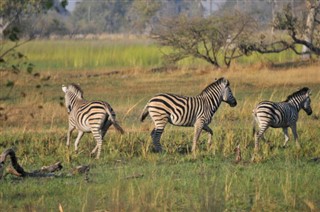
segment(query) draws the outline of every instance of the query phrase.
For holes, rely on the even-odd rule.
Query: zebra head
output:
[[[224,87],[222,97],[222,101],[226,102],[227,103],[232,107],[235,107],[237,104],[237,102],[231,90],[229,81],[227,79],[223,78],[220,78],[221,82]]]
[[[71,83],[73,84],[67,85],[69,86],[62,85],[62,90],[65,94],[65,104],[68,111],[68,113],[70,113],[74,105],[76,99],[83,99],[83,92],[79,86],[75,84]]]
[[[298,110],[302,109],[309,115],[313,114],[312,113],[311,103],[310,94],[311,96],[311,91],[309,88],[305,87],[295,92],[287,97],[286,102],[288,102],[295,105]]]
[[[310,94],[311,96],[311,91],[312,90],[308,89],[305,95],[306,96],[305,100],[302,105],[302,109],[308,114],[306,115],[310,115],[312,114],[311,101]]]

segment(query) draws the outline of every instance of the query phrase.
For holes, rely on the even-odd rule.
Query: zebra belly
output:
[[[172,114],[170,116],[169,123],[173,125],[178,126],[190,127],[194,126],[194,121],[192,120],[184,120],[183,117],[180,119],[179,119]]]
[[[91,132],[91,127],[90,127],[87,125],[77,125],[76,128],[81,131],[84,132]]]
[[[275,128],[279,128],[287,127],[291,126],[285,123],[272,123],[271,122],[270,127]]]

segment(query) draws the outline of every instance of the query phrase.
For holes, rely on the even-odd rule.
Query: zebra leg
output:
[[[158,153],[158,152],[162,152],[162,148],[160,143],[160,139],[162,134],[164,130],[165,129],[156,129],[156,128],[152,130],[151,135],[153,142],[154,147],[154,151]]]
[[[91,156],[93,156],[97,151],[96,158],[97,159],[99,159],[101,150],[102,142],[102,130],[95,130],[93,131],[92,132],[94,137],[97,143],[95,147],[91,152]]]
[[[261,160],[261,156],[259,154],[259,142],[260,138],[264,140],[265,140],[263,134],[264,136],[265,131],[269,128],[268,127],[266,124],[264,127],[260,127],[259,125],[259,130],[255,135],[255,144],[254,151],[251,161],[254,162],[259,161]]]
[[[71,134],[75,128],[75,126],[69,125],[69,127],[67,135],[67,143],[66,144],[69,149],[70,144],[70,140]]]
[[[288,132],[288,128],[286,127],[281,128],[283,129],[284,137],[285,135],[285,141],[283,145],[283,147],[286,147],[287,143],[289,140]]]
[[[112,124],[112,122],[108,120],[107,120],[104,124],[101,130],[102,130],[102,139],[103,139],[107,131]]]
[[[204,130],[209,133],[208,142],[208,149],[210,149],[212,144],[212,138],[213,132],[209,127],[208,125],[204,125],[203,130]]]
[[[78,145],[80,140],[82,137],[84,133],[84,132],[79,130],[78,132],[78,136],[77,137],[74,146],[75,144],[75,151],[77,154],[78,149]]]
[[[296,145],[296,146],[299,150],[301,147],[300,143],[298,141],[298,135],[296,129],[296,123],[295,123],[289,127],[291,128],[293,134]]]
[[[155,113],[149,111],[149,114],[153,121],[155,126],[156,127],[152,130],[151,135],[153,142],[154,147],[154,151],[158,153],[158,152],[162,152],[162,148],[160,142],[161,136],[167,123],[168,123],[168,118],[166,113],[161,114]]]
[[[259,126],[259,131],[256,133],[255,138],[255,152],[258,152],[259,150],[259,139],[262,138],[265,142],[264,134],[265,132],[268,128],[267,124],[265,127],[261,127],[261,129]]]
[[[196,148],[196,144],[198,140],[200,135],[203,128],[203,123],[198,121],[199,122],[196,122],[194,130],[194,135],[192,148],[192,152],[195,153]]]

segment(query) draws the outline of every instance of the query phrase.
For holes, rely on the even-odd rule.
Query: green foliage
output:
[[[293,16],[292,8],[291,7],[289,3],[286,8],[285,7],[281,13],[277,13],[274,25],[276,29],[283,30],[296,30],[298,23],[298,18]]]
[[[7,87],[14,87],[14,82],[10,80],[8,80],[6,84]]]

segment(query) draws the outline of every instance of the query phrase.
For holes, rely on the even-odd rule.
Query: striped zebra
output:
[[[213,133],[209,126],[213,116],[218,109],[222,101],[227,103],[232,107],[236,107],[237,102],[231,91],[230,84],[228,80],[224,78],[220,78],[208,86],[198,95],[193,97],[189,97],[166,93],[162,93],[152,97],[144,108],[140,118],[141,122],[149,115],[153,121],[155,126],[151,133],[155,152],[161,152],[162,148],[160,143],[160,139],[166,125],[168,123],[178,126],[185,126],[189,127],[194,126],[194,134],[192,152],[195,152],[196,145],[202,129],[209,133],[208,146],[210,146]]]
[[[71,84],[67,86],[62,85],[62,89],[65,94],[65,105],[67,109],[69,116],[69,127],[67,135],[67,145],[69,148],[70,142],[70,138],[72,131],[76,128],[78,131],[78,135],[75,142],[75,151],[77,151],[79,142],[81,138],[85,132],[91,132],[93,135],[97,143],[94,149],[92,150],[91,155],[95,154],[97,152],[96,156],[97,160],[100,156],[102,142],[105,135],[109,127],[112,125],[123,135],[124,131],[115,119],[116,116],[114,111],[108,103],[103,101],[88,101],[83,98],[83,92],[79,86],[75,84]]]
[[[296,123],[298,119],[298,113],[302,108],[308,115],[312,115],[311,101],[310,97],[311,91],[309,88],[305,87],[301,89],[288,96],[286,100],[282,102],[278,102],[264,101],[259,103],[253,111],[254,121],[253,131],[255,138],[255,151],[257,152],[259,149],[259,139],[261,138],[265,140],[263,136],[265,132],[269,127],[276,128],[282,128],[285,137],[285,141],[283,145],[285,147],[289,139],[288,132],[288,127],[290,127],[293,133],[296,144],[299,149],[300,145],[298,141],[298,137],[296,129]],[[258,131],[256,131],[256,125],[258,125]]]

